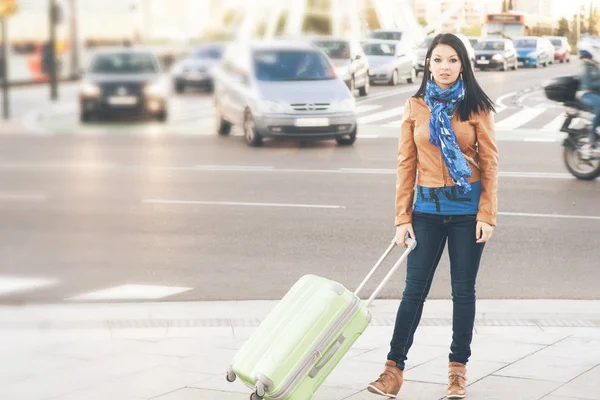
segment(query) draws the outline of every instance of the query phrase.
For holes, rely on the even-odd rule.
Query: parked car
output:
[[[566,37],[552,36],[554,37],[546,37],[550,41],[554,47],[554,60],[562,63],[566,62],[570,62],[570,58],[572,51],[572,49]]]
[[[430,45],[433,40],[434,36],[427,36],[415,50],[414,49],[416,60],[417,58],[416,67],[417,75],[423,72],[425,67],[426,57],[427,51]]]
[[[150,115],[161,121],[167,121],[168,108],[169,82],[162,69],[156,56],[151,51],[129,48],[100,51],[93,56],[89,68],[84,74],[79,92],[80,112],[80,120],[85,123],[97,116],[120,115]]]
[[[212,91],[213,82],[211,69],[219,62],[227,43],[209,43],[201,46],[195,49],[189,56],[178,61],[173,67],[171,72],[173,77],[174,86],[177,93],[181,93],[185,91],[186,87],[205,87]]]
[[[416,80],[416,59],[414,55],[403,50],[396,41],[391,41],[371,39],[363,42],[362,45],[370,66],[369,72],[369,76],[372,83],[387,83],[393,86],[397,85],[401,79],[405,80],[409,83],[414,83]]]
[[[509,68],[517,70],[518,66],[517,54],[512,41],[508,39],[490,38],[482,39],[475,45],[475,66],[483,70],[491,68],[499,68],[503,71],[509,70]]]
[[[470,41],[467,36],[464,35],[459,33],[455,33],[455,37],[456,35],[463,43],[464,44],[470,59],[472,67],[474,67],[475,55],[474,47],[472,46]]]
[[[345,82],[352,93],[358,88],[360,96],[364,96],[368,95],[370,83],[369,80],[369,66],[368,61],[359,42],[343,38],[329,37],[320,37],[310,40],[313,44],[324,52],[331,60],[335,68],[337,75]]]
[[[531,66],[536,68],[540,66],[540,65],[545,67],[549,64],[553,63],[554,57],[554,47],[549,40],[541,37],[528,36],[526,37],[518,37],[513,39],[513,43],[516,48],[519,66]]]
[[[258,43],[236,43],[229,46],[214,73],[215,85],[214,93],[218,135],[228,135],[234,124],[243,127],[245,141],[251,146],[259,146],[265,137],[297,139],[335,139],[341,146],[354,144],[357,132],[357,121],[354,96],[345,84],[336,74],[333,65],[324,53],[306,41],[290,42],[275,41]]]
[[[421,35],[410,30],[390,29],[378,29],[373,31],[369,35],[369,39],[384,40],[391,40],[397,42],[403,51],[407,51],[414,50],[421,41]]]
[[[483,38],[481,37],[467,36],[468,39],[472,47],[475,48],[476,44]]]

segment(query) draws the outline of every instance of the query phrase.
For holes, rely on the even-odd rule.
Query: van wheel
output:
[[[362,97],[367,96],[369,92],[370,87],[370,83],[369,78],[367,73],[367,76],[365,80],[365,83],[363,87],[359,89],[359,95]]]
[[[396,86],[398,83],[398,74],[397,70],[394,70],[392,76],[391,81],[390,79],[389,85],[394,86]]]
[[[415,82],[417,78],[417,72],[415,68],[414,67],[411,69],[411,73],[410,78],[407,79],[407,83],[411,84]]]
[[[357,127],[355,127],[353,131],[348,135],[341,137],[336,138],[336,143],[337,141],[338,145],[345,146],[353,145],[356,139],[357,131]]]
[[[217,132],[218,134],[224,136],[229,135],[230,132],[232,127],[231,123],[230,123],[224,119],[223,119],[219,106],[215,107],[216,120]]]
[[[250,111],[246,111],[243,127],[244,133],[244,137],[248,145],[252,147],[259,147],[262,143],[262,137],[256,130],[256,126],[252,115]]]

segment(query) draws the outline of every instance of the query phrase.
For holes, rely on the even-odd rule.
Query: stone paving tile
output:
[[[544,398],[544,396],[550,393],[561,384],[556,382],[545,381],[494,376],[490,376],[474,383],[468,387],[468,399],[471,400],[538,400]]]
[[[165,365],[144,370],[137,373],[124,376],[110,381],[100,385],[95,385],[79,391],[71,393],[67,396],[61,396],[60,400],[91,399],[95,400],[120,398],[143,399],[149,399],[167,393],[172,392],[178,389],[189,385],[195,382],[201,381],[212,377],[212,375],[184,372]]]
[[[576,398],[596,400],[600,400],[600,364],[592,369],[584,373],[552,393],[553,396],[568,396]]]
[[[495,375],[500,376],[532,379],[552,381],[565,383],[575,378],[588,370],[594,366],[592,363],[568,358],[560,358],[543,354],[539,352],[510,365],[500,371],[496,372]]]
[[[435,400],[442,399],[445,395],[446,386],[442,385],[419,382],[405,381],[397,398],[399,400]],[[384,400],[385,398],[371,393],[366,390],[362,390],[361,392],[346,398],[340,398],[337,400]]]
[[[239,393],[216,391],[203,389],[191,388],[183,388],[154,398],[151,400],[224,400],[248,400],[249,396]]]

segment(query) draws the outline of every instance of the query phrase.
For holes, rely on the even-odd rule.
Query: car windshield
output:
[[[254,53],[254,63],[256,78],[260,81],[301,81],[324,80],[335,79],[336,75],[323,55],[315,51],[281,51],[266,50]]]
[[[433,37],[426,37],[423,41],[419,46],[419,48],[423,49],[427,49],[430,45],[433,40]]]
[[[480,41],[475,45],[474,49],[477,50],[504,50],[505,46],[504,42],[500,41]]]
[[[221,58],[223,53],[224,49],[220,47],[202,47],[197,49],[196,49],[193,54],[194,59],[195,58],[208,59],[213,59],[217,60]]]
[[[479,41],[479,39],[477,38],[470,38],[469,41],[474,48]]]
[[[391,40],[400,41],[402,38],[402,32],[395,32],[379,31],[377,32],[373,32],[371,36],[372,38],[384,40]]]
[[[395,45],[391,44],[383,43],[365,43],[363,47],[365,54],[369,56],[395,56]]]
[[[350,57],[349,46],[347,42],[341,41],[316,41],[314,44],[328,55],[331,59],[349,59]]]
[[[537,39],[518,39],[514,41],[514,44],[516,48],[536,48],[537,43]]]
[[[562,41],[559,39],[551,39],[551,42],[554,46],[558,47],[562,46]]]
[[[118,54],[105,54],[96,56],[89,71],[93,73],[110,74],[132,74],[155,73],[159,73],[159,68],[154,56],[152,54],[140,53],[122,53]]]

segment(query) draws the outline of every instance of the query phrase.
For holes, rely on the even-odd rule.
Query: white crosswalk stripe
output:
[[[503,130],[512,130],[524,125],[528,122],[534,119],[538,116],[545,112],[545,109],[539,108],[528,108],[519,111],[515,113],[495,124],[496,131]]]
[[[403,113],[404,106],[400,106],[402,107],[397,107],[389,109],[372,114],[367,115],[363,117],[358,118],[358,124],[367,124],[387,119],[393,117],[399,116],[401,117]]]

